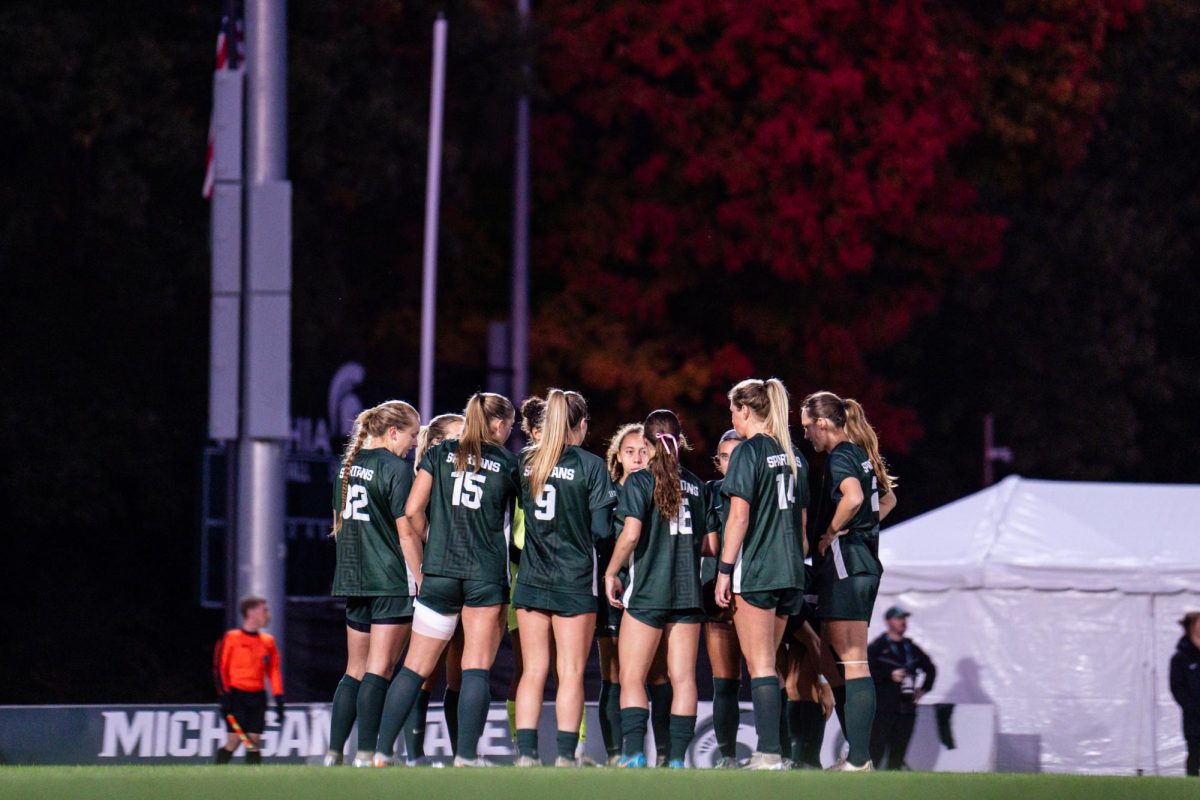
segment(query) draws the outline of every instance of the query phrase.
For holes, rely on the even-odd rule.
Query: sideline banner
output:
[[[227,735],[223,718],[215,705],[101,705],[97,706],[0,706],[0,764],[18,765],[175,764],[211,761]],[[922,705],[907,762],[915,769],[942,771],[991,771],[995,765],[995,716],[993,706],[958,705],[948,714],[940,732],[934,708]],[[263,738],[263,759],[276,763],[319,763],[328,746],[329,704],[289,704],[283,721],[269,710]],[[516,755],[510,736],[504,703],[493,703],[480,743],[479,754],[497,763],[510,763]],[[719,758],[713,733],[710,702],[699,702],[696,736],[688,753],[689,766],[708,768]],[[434,760],[449,759],[452,751],[441,705],[432,704],[426,726],[425,753]],[[587,706],[586,755],[602,765],[606,757],[595,705]],[[739,759],[748,757],[756,742],[751,705],[743,702],[738,742]],[[830,718],[821,759],[828,766],[845,745],[835,718]],[[540,732],[541,752],[554,755],[555,727],[552,702],[545,705]],[[357,734],[353,731],[346,747],[351,759]],[[945,731],[949,729],[954,748],[949,750],[943,743]],[[652,733],[648,735],[647,753],[653,753]],[[396,753],[404,752],[402,736]],[[239,760],[244,751],[240,746],[235,758]]]

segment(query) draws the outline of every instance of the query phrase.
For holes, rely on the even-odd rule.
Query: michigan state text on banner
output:
[[[67,764],[161,764],[210,762],[227,737],[222,714],[213,705],[104,706],[0,706],[0,764],[36,765]],[[942,725],[952,725],[953,750],[938,740],[944,737],[932,707],[921,706],[908,760],[913,769],[944,771],[991,771],[995,765],[996,744],[994,708],[986,705],[958,705]],[[269,763],[318,763],[328,747],[329,704],[291,704],[282,720],[269,710],[262,743],[264,759]],[[516,754],[509,732],[505,705],[493,703],[479,745],[479,754],[496,763],[511,763]],[[719,757],[712,728],[711,703],[699,703],[697,733],[686,759],[690,767],[709,768]],[[441,707],[433,705],[427,719],[425,753],[435,760],[446,760],[451,756],[450,740]],[[738,742],[739,757],[748,757],[756,740],[751,704],[743,703]],[[587,706],[589,736],[586,741],[587,754],[601,764],[605,756],[596,707]],[[844,744],[834,718],[827,727],[822,762],[831,764]],[[553,743],[556,729],[552,706],[545,707],[539,734],[543,743]],[[652,739],[646,743],[653,753]]]

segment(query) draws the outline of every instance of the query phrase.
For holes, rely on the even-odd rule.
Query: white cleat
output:
[[[353,766],[357,768],[369,768],[374,766],[373,754],[365,751],[358,751],[352,763]]]
[[[524,755],[518,755],[513,764],[514,767],[523,768],[531,768],[541,766],[540,761],[536,758]]]
[[[554,766],[558,767],[575,768],[580,766],[580,762],[576,759],[557,755]]]
[[[825,771],[846,771],[850,772],[869,771],[873,771],[873,765],[870,760],[866,761],[862,766],[855,766],[850,763],[847,758],[843,758]]]
[[[322,760],[322,766],[329,767],[342,766],[344,757],[342,753],[331,751],[327,751]]]
[[[484,768],[496,766],[493,763],[482,757],[478,757],[473,759],[469,759],[459,756],[455,756],[453,762],[453,766],[457,768]]]
[[[608,756],[605,766],[610,767],[617,767],[618,763],[621,759],[621,755],[619,753]]]
[[[654,767],[659,768],[666,768],[668,764],[668,760],[667,756],[663,755],[658,755],[655,760]]]
[[[750,757],[743,768],[749,770],[782,771],[784,766],[781,754],[768,754],[755,751]]]
[[[397,765],[397,760],[393,757],[377,751],[372,758],[372,766],[378,768],[385,768],[395,766]]]

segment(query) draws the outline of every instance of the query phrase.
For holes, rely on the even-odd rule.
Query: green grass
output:
[[[101,798],[108,800],[187,800],[194,797],[227,800],[343,800],[392,798],[396,800],[535,800],[542,797],[569,800],[597,797],[630,797],[649,800],[733,800],[737,798],[807,800],[903,800],[1009,799],[1030,800],[1169,800],[1200,797],[1200,781],[1176,778],[1090,777],[1086,776],[910,773],[828,774],[804,772],[754,774],[734,771],[574,770],[494,768],[485,770],[421,769],[356,770],[298,766],[247,767],[236,764],[221,768],[210,766],[0,767],[0,799],[19,800],[26,798]]]

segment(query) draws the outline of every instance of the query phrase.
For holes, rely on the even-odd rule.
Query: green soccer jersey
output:
[[[812,534],[815,540],[824,535],[832,521],[838,504],[842,498],[841,484],[849,477],[860,482],[864,501],[846,527],[848,533],[836,539],[823,558],[814,551],[814,559],[821,574],[836,574],[840,579],[855,574],[882,575],[883,569],[878,557],[879,511],[880,488],[867,452],[862,447],[847,441],[838,444],[828,456],[823,475],[819,509],[815,519]]]
[[[344,502],[342,496],[342,470],[338,474],[334,488],[334,508],[339,510],[341,525],[336,537],[336,567],[332,591],[333,596],[407,596],[415,594],[415,583],[409,574],[400,548],[396,520],[404,515],[404,508],[414,479],[411,465],[384,448],[373,448],[360,451],[351,467]]]
[[[515,454],[492,443],[482,444],[479,468],[475,470],[472,458],[466,469],[459,471],[455,464],[459,440],[449,439],[431,448],[425,454],[418,468],[430,474],[432,485],[428,509],[429,528],[422,569],[423,574],[507,584],[512,506],[519,492],[518,464]]]
[[[736,556],[731,591],[738,593],[790,588],[803,589],[805,581],[802,535],[802,514],[808,503],[807,463],[799,452],[795,452],[797,475],[792,475],[785,453],[776,440],[764,434],[758,434],[741,444],[733,451],[721,490],[727,505],[732,497],[739,497],[749,503],[749,524],[740,549]]]
[[[539,495],[532,497],[529,482],[530,467],[526,464],[522,471],[522,505],[525,510],[525,541],[517,581],[522,584],[572,594],[598,595],[597,564],[591,526],[593,510],[611,509],[615,501],[604,460],[576,446],[567,446]]]
[[[706,483],[708,504],[706,524],[707,531],[716,531],[718,535],[718,554],[723,545],[724,527],[728,517],[728,502],[721,492],[723,478],[710,481]],[[701,583],[706,584],[715,579],[717,572],[716,568],[717,558],[705,556],[701,558]]]
[[[629,577],[623,601],[627,607],[635,609],[694,609],[702,606],[699,564],[703,537],[707,532],[708,506],[707,487],[688,470],[681,470],[680,482],[682,495],[680,507],[673,517],[664,518],[654,502],[655,477],[647,469],[630,475],[625,484],[614,516],[623,524],[626,518],[637,518],[642,524],[641,533],[629,563]]]

